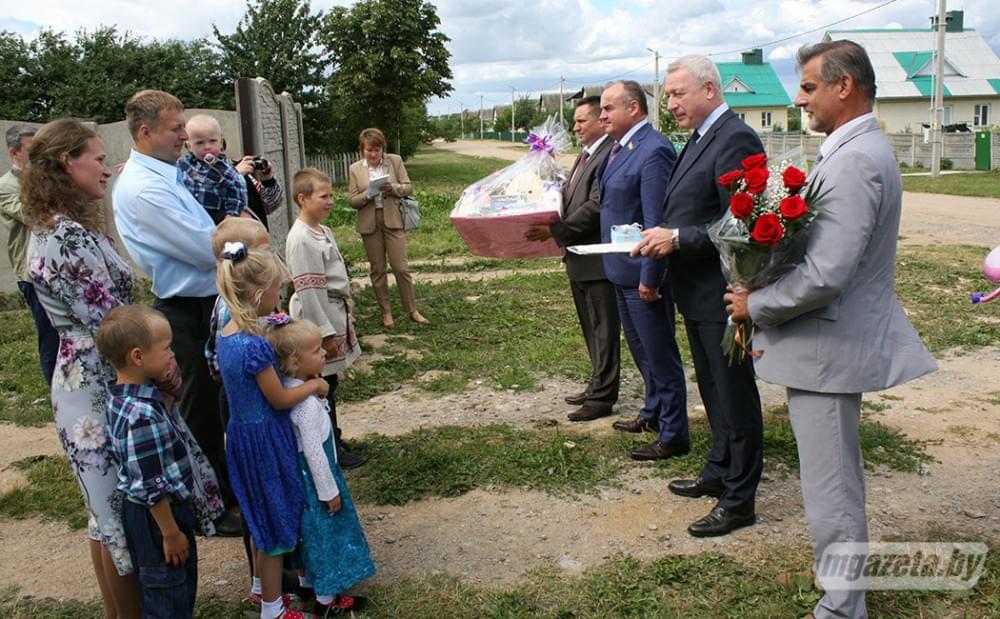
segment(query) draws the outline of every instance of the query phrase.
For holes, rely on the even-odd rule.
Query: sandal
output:
[[[430,324],[430,321],[422,315],[421,316],[420,312],[416,310],[410,313],[410,318],[415,322],[422,325],[426,325]]]

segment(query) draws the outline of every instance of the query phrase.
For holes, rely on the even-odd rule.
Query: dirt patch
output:
[[[685,527],[713,507],[711,499],[687,500],[668,494],[665,479],[650,477],[648,468],[636,467],[624,474],[621,487],[600,490],[596,496],[558,497],[516,489],[480,489],[456,498],[423,500],[401,507],[359,506],[379,570],[374,582],[390,582],[402,577],[448,572],[485,586],[504,586],[541,562],[553,562],[572,572],[586,569],[621,551],[648,560],[667,554],[718,551],[753,562],[761,545],[786,544],[808,553],[808,542],[797,479],[765,476],[758,493],[759,524],[720,539],[700,540],[687,536]],[[944,355],[939,372],[881,394],[866,397],[882,409],[871,414],[915,438],[932,441],[927,448],[940,462],[930,464],[923,475],[876,470],[867,475],[870,526],[873,539],[912,535],[932,527],[960,528],[985,539],[1000,536],[1000,498],[986,489],[1000,486],[1000,401],[988,394],[1000,359],[1000,350],[992,348],[971,353]],[[527,428],[543,420],[586,432],[609,432],[610,419],[571,425],[564,417],[572,409],[560,399],[580,386],[553,378],[532,392],[495,391],[475,380],[463,392],[434,399],[414,385],[359,403],[337,407],[347,434],[355,436],[371,432],[396,435],[423,426],[505,423]],[[0,583],[17,585],[29,594],[84,599],[96,595],[82,531],[69,531],[63,524],[33,521],[4,521],[0,530],[0,555],[19,559],[0,563]],[[245,594],[245,566],[239,539],[200,540],[201,591],[235,599]],[[43,444],[52,453],[53,428],[20,428],[17,442]],[[783,389],[761,383],[765,406],[783,403]],[[637,397],[624,397],[618,409],[629,415],[640,406]],[[703,414],[693,383],[689,392],[693,418]],[[636,391],[639,377],[630,373],[625,376],[624,395]]]
[[[25,482],[24,474],[13,467],[14,463],[26,458],[35,456],[60,454],[64,453],[58,439],[55,425],[51,423],[40,427],[22,427],[12,424],[0,423],[0,434],[3,438],[0,450],[0,493],[7,492],[15,486]]]

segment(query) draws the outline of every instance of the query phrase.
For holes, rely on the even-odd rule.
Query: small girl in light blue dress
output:
[[[362,609],[366,602],[364,597],[343,595],[346,590],[375,573],[367,542],[352,499],[337,461],[327,400],[311,396],[292,408],[291,417],[298,449],[299,471],[304,493],[299,550],[304,564],[306,577],[316,592],[316,613],[321,616]],[[291,389],[321,374],[326,359],[319,326],[306,320],[293,321],[280,314],[269,317],[270,328],[268,338],[274,349],[286,388]]]

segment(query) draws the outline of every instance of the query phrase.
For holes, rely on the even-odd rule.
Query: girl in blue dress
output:
[[[289,409],[312,395],[325,396],[329,387],[323,379],[311,379],[291,388],[284,388],[278,376],[273,348],[264,337],[257,318],[270,312],[278,306],[281,285],[286,278],[285,269],[271,251],[248,251],[243,243],[226,243],[217,272],[218,288],[231,313],[231,319],[223,329],[218,341],[218,362],[230,409],[226,446],[231,485],[257,550],[257,570],[262,590],[261,619],[303,619],[303,614],[285,607],[281,592],[282,555],[293,551],[297,545],[303,504],[303,487],[298,475],[297,449]]]
[[[374,574],[375,567],[370,556],[368,545],[351,496],[337,461],[328,401],[311,395],[292,408],[291,417],[298,446],[299,471],[305,494],[301,525],[300,551],[307,579],[316,591],[316,614],[322,616],[335,615],[362,609],[367,601],[364,597],[344,595],[344,591]],[[271,328],[268,337],[274,347],[285,387],[292,388],[322,374],[326,360],[322,334],[318,326],[306,320],[291,322],[285,314],[275,314],[268,318]]]

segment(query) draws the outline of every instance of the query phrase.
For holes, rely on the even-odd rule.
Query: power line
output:
[[[898,1],[899,0],[889,0],[881,4],[822,26],[809,30],[761,44],[757,44],[747,47],[720,52],[708,53],[708,57],[723,55],[727,55],[750,50],[767,47],[781,43],[823,30],[845,22],[882,8]]]

